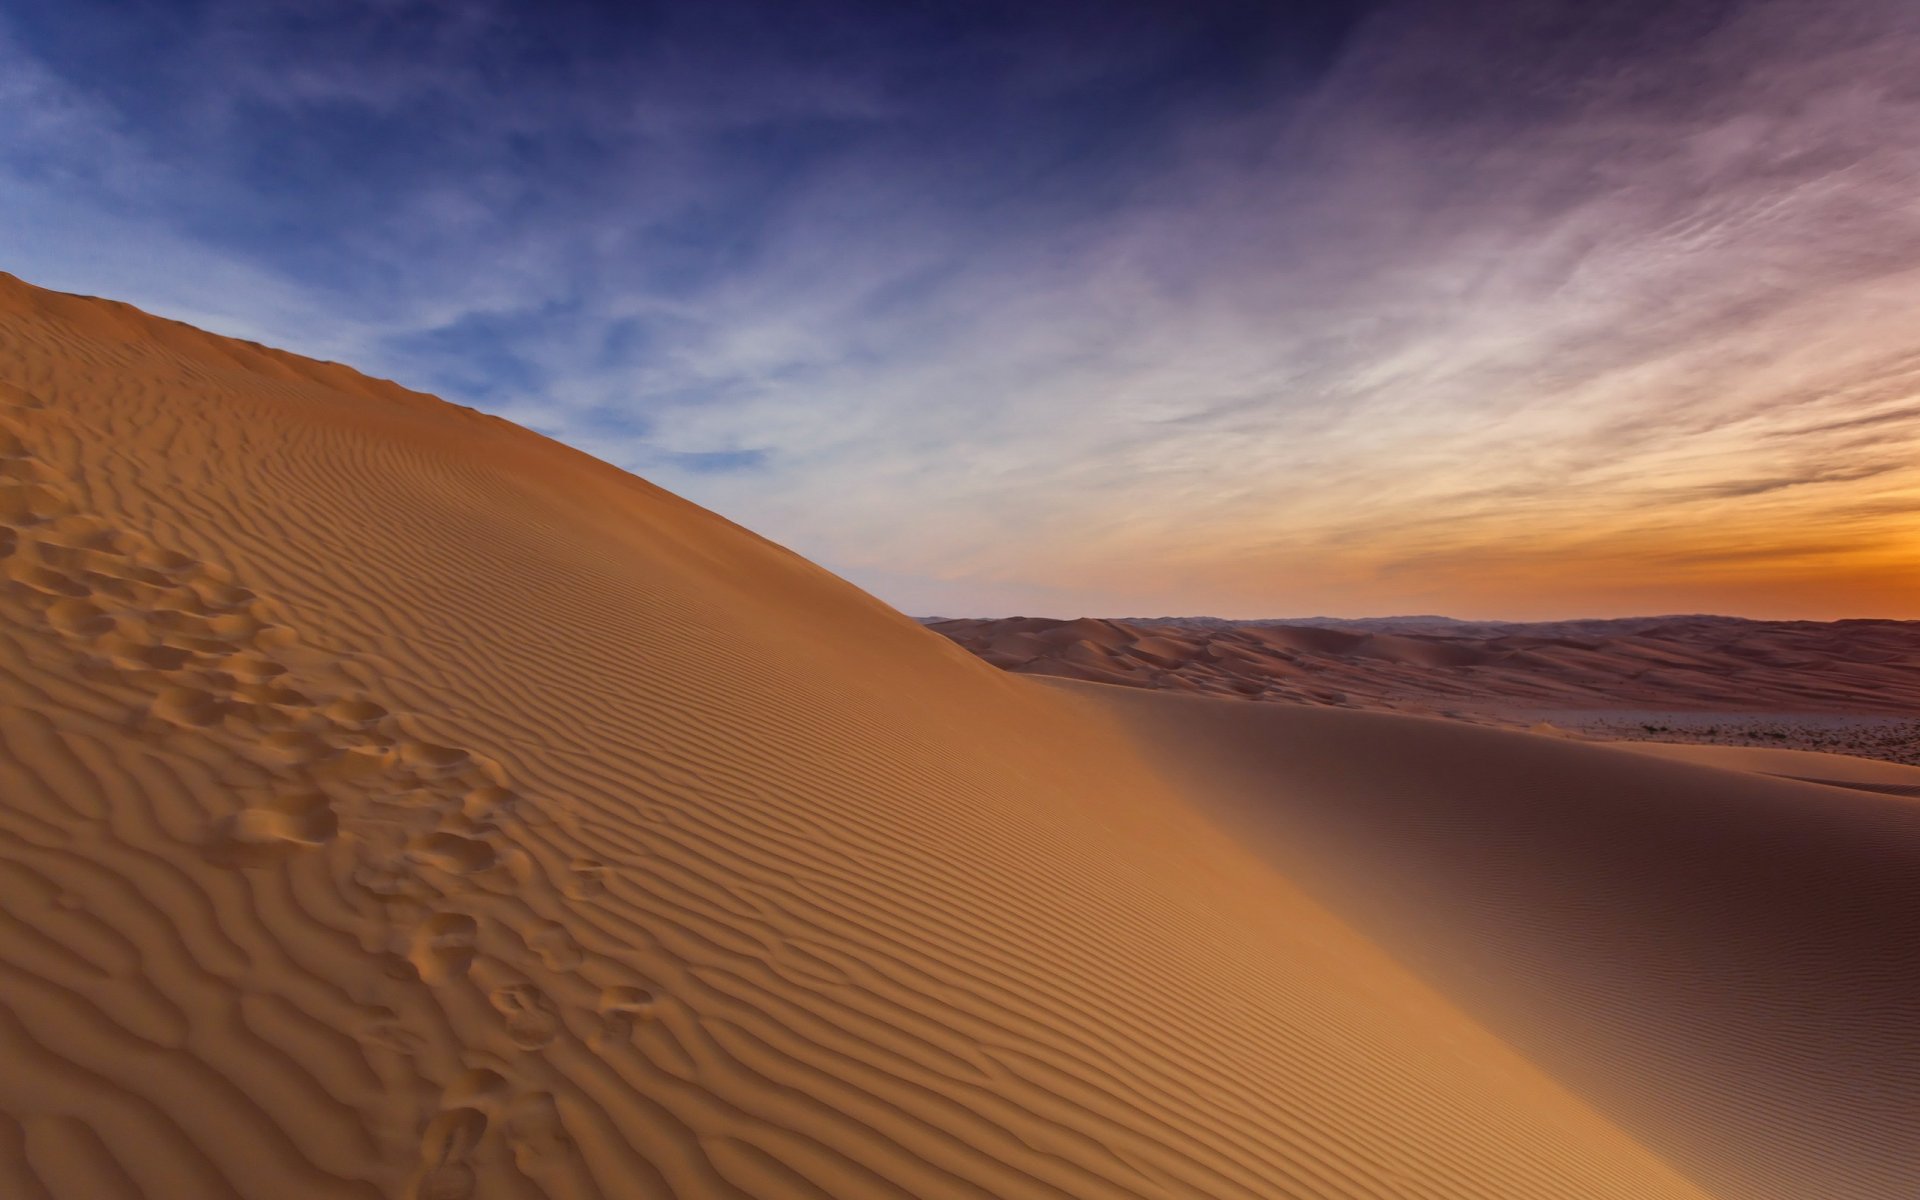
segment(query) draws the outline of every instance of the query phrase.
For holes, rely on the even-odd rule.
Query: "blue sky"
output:
[[[355,366],[507,416],[651,478],[803,552],[913,612],[1554,615],[1710,608],[1767,615],[1890,614],[1920,575],[1920,349],[1910,334],[1920,268],[1920,8],[1895,0],[1724,3],[892,4],[140,3],[14,0],[0,10],[0,269]]]

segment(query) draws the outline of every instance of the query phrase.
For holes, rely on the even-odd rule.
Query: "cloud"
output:
[[[666,460],[675,468],[697,474],[718,474],[747,471],[765,466],[769,453],[762,449],[743,449],[739,450],[711,451],[666,454]]]
[[[25,5],[0,53],[9,109],[30,116],[0,134],[0,177],[31,240],[15,261],[27,278],[111,293],[221,328],[364,366],[521,421],[654,479],[924,610],[1297,612],[1536,607],[1541,564],[1560,563],[1565,604],[1625,603],[1595,573],[1669,569],[1703,520],[1793,573],[1805,531],[1882,563],[1885,528],[1920,485],[1910,314],[1920,291],[1920,90],[1911,83],[1920,15],[1899,0],[1671,5],[1492,4],[1258,5],[909,8],[834,5],[805,17],[764,5],[669,6],[609,24],[502,2],[451,8],[395,1],[342,6],[214,4],[200,21],[131,19],[105,47],[53,5]],[[1766,601],[1742,581],[1708,597],[1732,610]]]
[[[1814,469],[1793,474],[1742,480],[1730,480],[1704,485],[1695,490],[1695,494],[1705,498],[1721,499],[1750,497],[1796,488],[1825,484],[1854,482],[1883,476],[1900,469],[1897,464],[1883,463],[1858,467]]]

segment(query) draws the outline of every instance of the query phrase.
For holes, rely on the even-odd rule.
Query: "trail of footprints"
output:
[[[481,951],[484,919],[460,909],[459,898],[477,890],[538,904],[543,882],[578,900],[605,891],[605,865],[576,859],[562,881],[546,880],[533,858],[502,835],[513,823],[540,824],[551,818],[515,793],[501,764],[481,754],[424,739],[414,718],[386,710],[322,655],[307,652],[275,603],[240,585],[221,567],[163,547],[83,510],[64,476],[32,453],[17,413],[41,407],[33,396],[0,390],[0,576],[8,604],[74,649],[92,680],[135,693],[134,727],[155,737],[204,736],[225,743],[276,781],[249,805],[212,823],[201,848],[210,863],[237,869],[268,867],[327,846],[348,847],[351,881],[383,915],[390,933],[384,971],[397,984],[443,987],[469,980]],[[474,1158],[491,1131],[504,1130],[520,1170],[539,1174],[542,1160],[571,1153],[554,1099],[544,1091],[519,1092],[495,1070],[476,1067],[451,1083],[425,1121],[408,1195],[419,1200],[462,1200],[475,1190]],[[563,1035],[564,1013],[539,987],[523,978],[485,993],[510,1043],[523,1052],[539,1051]],[[628,1044],[658,1003],[645,985],[600,986],[589,1043],[601,1051]],[[563,925],[537,918],[514,931],[548,973],[578,974],[589,958]],[[410,1057],[426,1040],[390,1010],[361,1036],[387,1053]],[[520,976],[508,963],[489,963],[488,979]]]

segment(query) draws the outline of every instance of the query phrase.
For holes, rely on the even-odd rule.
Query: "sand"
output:
[[[1920,621],[1769,622],[1717,617],[1638,618],[1522,624],[1462,622],[1416,616],[1297,624],[1183,619],[1132,621],[1021,618],[932,620],[929,626],[988,661],[1011,671],[1196,695],[1426,715],[1519,729],[1545,723],[1601,740],[1648,739],[1837,752],[1920,766]]]
[[[1654,757],[1776,777],[1904,796],[1920,796],[1920,768],[1848,755],[1779,748],[1648,742],[1621,742],[1619,748]]]
[[[1608,746],[1402,715],[1214,700],[1064,681],[1054,685],[1120,715],[1227,829],[1526,1057],[1716,1197],[1885,1200],[1920,1192],[1920,829],[1920,770],[1837,755],[1702,746]]]
[[[1514,735],[1463,745],[1417,721],[1268,736],[1278,706],[1220,705],[1164,714],[1003,673],[801,559],[654,487],[510,424],[357,374],[0,276],[0,1193],[10,1197],[1426,1197],[1896,1196],[1914,1130],[1912,807],[1886,797]]]

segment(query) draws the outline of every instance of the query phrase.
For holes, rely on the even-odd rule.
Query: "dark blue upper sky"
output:
[[[486,3],[13,0],[0,11],[0,214],[7,218],[0,266],[50,286],[112,294],[172,315],[355,365],[510,416],[685,491],[918,609],[1295,610],[1501,606],[1456,585],[1454,564],[1518,512],[1552,523],[1578,483],[1617,496],[1623,457],[1647,487],[1728,495],[1755,479],[1834,479],[1836,449],[1755,450],[1754,412],[1785,412],[1768,379],[1813,397],[1898,376],[1897,349],[1873,332],[1828,349],[1829,380],[1774,360],[1831,322],[1878,328],[1879,291],[1910,260],[1915,6],[1891,0],[1590,4],[1564,0],[1381,0],[1377,3]],[[1645,517],[1643,498],[1617,503],[1614,554],[1676,517]],[[1691,451],[1644,434],[1649,410],[1682,412]]]
[[[1306,87],[1337,58],[1366,6],[1341,3],[787,4],[163,3],[31,0],[8,6],[11,49],[84,98],[118,133],[177,176],[165,188],[122,197],[123,205],[320,287],[414,291],[424,256],[477,276],[513,270],[531,230],[556,231],[581,293],[640,281],[669,295],[693,294],[717,276],[750,269],[783,217],[823,175],[886,163],[894,200],[988,231],[1070,223],[1090,209],[1121,202],[1189,121],[1259,106],[1275,92]],[[111,174],[117,164],[54,153],[43,171]]]

